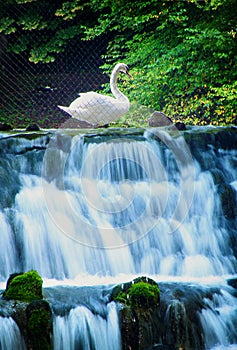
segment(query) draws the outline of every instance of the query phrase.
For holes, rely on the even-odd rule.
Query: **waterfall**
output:
[[[221,344],[222,346],[228,348],[230,341],[234,343],[236,342],[236,298],[234,297],[225,290],[221,290],[221,294],[213,294],[213,300],[203,300],[207,302],[207,308],[202,310],[200,316],[201,321],[203,328],[205,336],[206,344],[207,348],[212,348],[217,344]]]
[[[15,350],[17,349],[22,350],[26,350],[26,347],[22,336],[17,325],[13,319],[9,317],[4,317],[0,316],[0,349],[3,350]]]
[[[86,306],[79,306],[74,309],[71,309],[68,315],[63,317],[61,316],[56,316],[54,322],[54,349],[57,350],[69,349],[67,350],[82,349],[88,350],[93,349],[101,349],[120,350],[121,345],[119,327],[116,307],[114,303],[110,303],[107,307],[108,314],[105,318],[100,315],[94,315]]]
[[[236,129],[191,129],[181,134],[161,128],[148,130],[110,131],[82,134],[65,130],[54,133],[15,135],[1,134],[0,141],[1,186],[0,221],[1,225],[0,248],[0,280],[4,283],[10,273],[35,269],[41,274],[46,283],[71,285],[88,281],[93,284],[128,280],[137,275],[149,275],[159,283],[171,281],[218,286],[220,293],[207,300],[203,297],[203,308],[197,312],[205,338],[205,344],[208,349],[220,346],[230,347],[237,342],[234,327],[236,308],[236,300],[230,287],[226,288],[226,278],[236,277],[237,265],[236,215],[237,169]],[[55,349],[73,349],[82,344],[83,349],[107,349],[120,349],[120,337],[117,321],[117,312],[113,305],[106,304],[107,316],[98,314],[80,302],[71,308],[67,315],[56,314],[54,318]],[[185,320],[184,304],[173,302],[172,313],[180,312]],[[111,331],[114,335],[110,338]]]

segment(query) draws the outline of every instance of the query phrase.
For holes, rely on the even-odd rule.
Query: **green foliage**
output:
[[[132,5],[126,15],[126,9],[119,9],[119,15],[123,17],[118,33],[108,47],[104,69],[108,72],[114,62],[122,59],[133,68],[132,71],[133,79],[126,82],[123,87],[129,94],[130,100],[157,110],[161,110],[172,117],[173,121],[183,121],[189,124],[236,124],[236,80],[237,76],[236,65],[236,53],[237,53],[235,20],[236,16],[236,7],[233,0],[211,1],[207,4],[199,1],[174,2],[166,1],[159,3],[155,1],[150,2],[146,10],[140,16],[140,8],[137,3],[135,9]],[[127,122],[134,121],[134,117],[128,116]],[[134,20],[130,22],[130,17],[136,13]],[[143,18],[147,15],[146,26]],[[141,122],[147,123],[147,118]],[[149,10],[149,16],[145,12]]]
[[[30,332],[35,334],[40,335],[42,334],[42,328],[45,329],[50,328],[50,315],[48,311],[44,309],[37,309],[32,311],[28,320],[28,328]]]
[[[195,0],[180,1],[158,0],[133,1],[93,0],[89,2],[84,0],[65,1],[61,0],[55,1],[8,0],[0,4],[0,32],[8,38],[8,50],[19,54],[23,52],[27,54],[30,61],[36,63],[41,62],[51,64],[71,40],[92,40],[103,35],[111,37],[104,58],[105,62],[103,70],[110,73],[113,65],[121,60],[131,66],[133,78],[122,83],[122,88],[128,93],[130,100],[155,110],[161,110],[175,121],[183,121],[189,124],[236,124],[236,98],[237,62],[236,25],[237,9],[235,0],[209,0],[205,1]],[[135,109],[126,120],[122,119],[120,123],[147,125],[148,115],[142,117]],[[108,91],[108,86],[104,86],[104,92]]]
[[[16,27],[13,25],[15,21],[14,20],[14,19],[7,17],[5,18],[1,18],[0,21],[0,33],[10,34],[15,32],[16,31]]]
[[[9,278],[9,280],[7,284],[7,288],[4,293],[4,297],[9,300],[14,299],[14,300],[18,300],[26,302],[29,302],[33,300],[42,299],[42,283],[43,283],[42,279],[38,273],[37,271],[31,270],[31,271],[21,274],[16,274]]]
[[[127,294],[123,291],[119,291],[119,292],[114,299],[114,301],[120,302],[122,303],[126,303],[127,301]]]
[[[8,1],[0,5],[0,32],[8,36],[8,50],[17,53],[26,52],[30,61],[36,63],[42,62],[47,63],[53,62],[58,53],[63,52],[69,40],[75,37],[81,38],[83,31],[81,27],[86,19],[79,21],[72,21],[73,16],[67,15],[68,11],[74,11],[79,9],[79,7],[73,8],[73,5],[68,9],[66,5],[61,1],[53,2],[48,0],[43,2],[39,1],[16,1]]]

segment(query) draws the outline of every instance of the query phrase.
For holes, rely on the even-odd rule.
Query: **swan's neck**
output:
[[[117,84],[117,80],[119,72],[118,70],[113,70],[111,76],[110,81],[110,85],[111,91],[115,98],[126,101],[128,101],[128,98],[118,89]]]

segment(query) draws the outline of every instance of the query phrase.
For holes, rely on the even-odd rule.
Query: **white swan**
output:
[[[78,98],[73,101],[69,107],[61,106],[57,106],[69,114],[73,117],[81,121],[85,121],[95,125],[100,123],[106,124],[124,115],[129,111],[130,105],[129,99],[118,89],[117,84],[117,80],[119,72],[124,73],[131,77],[129,73],[129,69],[127,65],[123,63],[118,63],[114,68],[111,75],[110,80],[110,85],[111,91],[115,98],[108,96],[103,95],[92,91],[84,93],[80,93]]]

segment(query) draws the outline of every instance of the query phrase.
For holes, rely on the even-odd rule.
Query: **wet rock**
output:
[[[68,119],[62,123],[60,127],[62,128],[69,129],[84,129],[93,128],[93,126],[92,124],[85,121],[81,121],[74,118],[70,118]]]
[[[169,344],[176,344],[177,347],[182,349],[187,347],[190,348],[190,344],[188,344],[188,340],[187,336],[188,332],[188,319],[185,306],[184,303],[178,300],[174,300],[169,306],[166,313],[167,323],[166,342]]]
[[[223,183],[225,182],[225,178],[223,172],[220,170],[216,168],[212,169],[210,169],[210,172],[212,175],[213,180],[214,184],[218,185]]]
[[[51,343],[51,332],[52,314],[50,306],[48,302],[42,299],[42,280],[37,271],[33,270],[25,273],[14,273],[8,278],[6,289],[3,296],[9,302],[8,311],[8,316],[12,317],[17,324],[25,341],[26,347],[29,350],[49,350],[52,348]]]
[[[111,300],[120,301],[125,304],[129,305],[129,300],[127,299],[129,292],[129,290],[131,286],[140,282],[142,282],[146,283],[150,285],[157,286],[157,283],[153,280],[145,276],[141,276],[129,282],[118,285],[114,287],[110,297]],[[121,297],[121,301],[120,299]]]
[[[9,131],[13,129],[13,128],[10,124],[6,123],[0,123],[0,131]]]
[[[35,123],[31,123],[33,124],[29,124],[26,129],[26,131],[32,131],[30,132],[35,131],[39,131],[40,129],[40,127]]]
[[[178,122],[174,124],[176,125],[175,126],[178,130],[183,131],[181,130],[186,130],[187,129],[185,124],[182,122]]]
[[[160,298],[160,292],[156,282],[146,277],[141,277],[129,282],[115,287],[112,293],[112,300],[119,302],[122,306],[119,314],[121,327],[122,341],[122,348],[125,349],[137,350],[152,346],[161,341],[160,329],[163,327],[160,324],[159,304]]]
[[[229,185],[227,184],[223,184],[219,186],[218,191],[219,193],[222,206],[223,215],[228,219],[234,219],[237,215],[237,200],[235,190]]]
[[[50,339],[51,335],[51,310],[49,305],[47,301],[43,300],[34,300],[27,306],[26,311],[27,335],[28,344],[29,348],[36,350],[51,350],[51,343]]]
[[[155,344],[162,341],[161,331],[162,327],[160,320],[158,308],[149,308],[145,309],[128,307],[124,307],[120,313],[121,328],[122,340],[122,348],[125,349],[138,350],[153,346]]]
[[[19,175],[16,170],[11,168],[10,162],[6,159],[5,154],[1,155],[0,156],[0,184],[1,182],[0,191],[0,209],[5,209],[3,208],[11,207],[14,201],[15,197],[15,196],[18,192],[20,187],[20,184]]]
[[[22,335],[25,341],[26,344],[27,342],[28,337],[27,330],[27,323],[26,310],[28,303],[24,302],[16,301],[11,300],[13,301],[9,301],[9,303],[11,306],[11,311],[10,315],[14,320],[17,324]]]
[[[145,350],[176,350],[173,345],[165,345],[161,344],[157,344],[151,347],[143,349]]]
[[[151,127],[159,127],[171,125],[173,124],[171,119],[167,116],[164,113],[155,111],[149,119],[148,121],[148,125]]]
[[[236,289],[237,289],[237,278],[232,278],[227,280],[227,284]]]
[[[139,349],[139,328],[138,317],[135,311],[130,307],[125,307],[120,310],[119,318],[120,316],[120,325],[122,337],[122,348],[125,349]]]
[[[174,284],[161,285],[158,304],[153,302],[149,305],[146,300],[143,304],[131,301],[131,286],[144,282],[151,283],[151,287],[158,284],[154,281],[144,276],[130,282],[116,286],[113,290],[111,296],[113,300],[119,302],[120,308],[119,314],[122,343],[122,349],[139,350],[152,350],[156,349],[165,350],[177,350],[181,349],[203,350],[205,347],[203,341],[203,334],[198,313],[207,305],[203,302],[203,298],[212,298],[213,293],[217,293],[217,290],[203,291],[204,295],[201,297],[199,291],[197,294],[191,285],[184,289]]]

